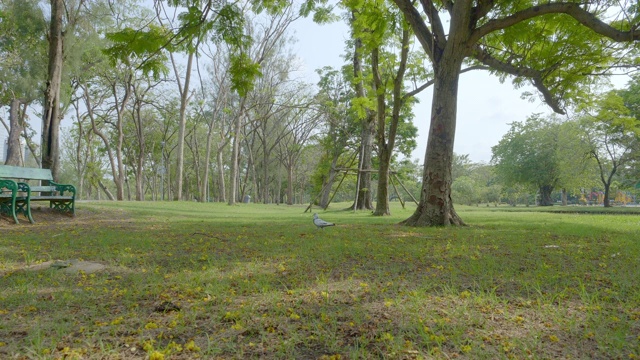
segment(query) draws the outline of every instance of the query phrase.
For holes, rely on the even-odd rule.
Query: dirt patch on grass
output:
[[[125,211],[116,211],[112,210],[106,211],[99,211],[87,209],[81,207],[75,209],[76,215],[72,216],[58,212],[45,206],[33,206],[31,212],[35,223],[31,224],[27,218],[22,215],[18,215],[19,224],[15,224],[12,218],[4,214],[0,214],[0,229],[15,230],[19,230],[35,226],[42,226],[57,227],[61,225],[79,227],[84,227],[95,226],[99,223],[116,223],[120,226],[129,222],[129,218]]]

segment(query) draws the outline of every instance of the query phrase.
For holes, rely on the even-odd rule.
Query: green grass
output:
[[[36,224],[13,225],[4,217],[0,223],[0,358],[69,359],[365,359],[377,358],[404,359],[637,358],[640,354],[640,215],[578,213],[571,209],[509,208],[457,207],[457,211],[470,226],[462,228],[407,228],[396,224],[410,215],[411,209],[392,208],[393,217],[372,217],[368,212],[318,211],[322,218],[339,226],[316,231],[303,207],[249,204],[232,207],[223,204],[126,202],[122,203],[79,203],[76,219],[35,211]],[[32,271],[27,266],[58,259],[94,261],[107,265],[107,270],[90,274],[72,273],[51,269]],[[158,312],[158,305],[169,302],[180,307],[180,311]],[[344,208],[348,204],[335,204],[334,209]]]

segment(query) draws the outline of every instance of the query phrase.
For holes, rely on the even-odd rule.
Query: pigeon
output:
[[[334,226],[335,226],[335,224],[323,220],[318,217],[317,213],[316,212],[313,216],[313,222],[318,228],[323,229],[325,228],[323,227]]]

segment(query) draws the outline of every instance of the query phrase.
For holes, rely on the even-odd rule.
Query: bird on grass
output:
[[[335,226],[335,224],[323,220],[318,217],[317,213],[316,212],[313,216],[313,222],[317,227],[318,228],[323,229],[326,227],[331,226]]]

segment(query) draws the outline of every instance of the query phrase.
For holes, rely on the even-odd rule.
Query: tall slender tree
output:
[[[60,92],[62,84],[63,48],[64,37],[63,34],[63,24],[64,0],[51,0],[51,11],[50,27],[48,36],[49,40],[48,73],[44,95],[42,129],[41,135],[42,165],[43,168],[51,169],[54,179],[58,177],[59,146],[60,108]]]

